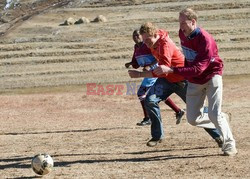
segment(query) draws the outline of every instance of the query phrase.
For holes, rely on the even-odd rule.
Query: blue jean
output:
[[[152,124],[151,125],[151,134],[152,138],[156,139],[160,139],[164,138],[164,133],[162,121],[160,111],[159,102],[167,99],[170,95],[174,93],[178,95],[185,103],[186,101],[187,85],[187,81],[183,81],[178,83],[172,83],[167,80],[168,79],[162,78],[158,78],[147,94],[145,102],[145,107],[148,115],[151,120]],[[220,135],[217,129],[205,129],[212,137],[213,138],[220,136]]]

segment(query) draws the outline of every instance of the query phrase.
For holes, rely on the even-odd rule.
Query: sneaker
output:
[[[136,124],[139,126],[151,125],[151,122],[149,118],[145,118],[140,122]]]
[[[234,156],[238,153],[236,148],[234,147],[232,148],[231,148],[228,150],[224,151],[224,154],[222,155],[227,156]]]
[[[222,148],[223,144],[223,139],[220,135],[220,137],[215,138],[215,142],[217,143],[219,148]]]
[[[147,146],[152,147],[156,146],[157,144],[162,142],[162,139],[155,139],[154,138],[150,139],[147,143]]]
[[[180,124],[181,121],[183,116],[184,116],[185,112],[184,110],[180,110],[177,114],[176,112],[176,124]]]

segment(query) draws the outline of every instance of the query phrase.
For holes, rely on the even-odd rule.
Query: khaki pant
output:
[[[226,150],[230,148],[235,147],[235,141],[233,137],[232,133],[227,120],[228,115],[221,112],[222,98],[222,93],[223,89],[222,78],[220,75],[216,75],[206,83],[201,85],[188,82],[187,93],[186,97],[187,113],[186,112],[188,122],[194,126],[205,128],[217,128],[222,135],[224,140],[224,145],[222,150]],[[204,103],[206,96],[208,103],[208,113],[204,113],[203,110]]]

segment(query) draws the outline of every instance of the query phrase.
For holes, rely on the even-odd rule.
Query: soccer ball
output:
[[[37,155],[36,155],[32,158],[31,165],[34,172],[39,175],[45,175],[49,173],[52,169],[54,164],[53,160],[51,156],[47,154],[39,154]]]

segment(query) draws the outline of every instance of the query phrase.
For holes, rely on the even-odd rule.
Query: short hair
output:
[[[133,31],[133,35],[136,34],[140,34],[139,30],[137,29]]]
[[[140,33],[141,35],[146,33],[151,36],[155,35],[157,33],[158,29],[153,23],[149,22],[146,23],[141,25],[140,29]]]
[[[180,11],[179,15],[183,15],[187,17],[188,21],[189,20],[195,19],[197,22],[198,17],[197,13],[192,9],[190,8],[186,8],[184,9],[181,11]]]

